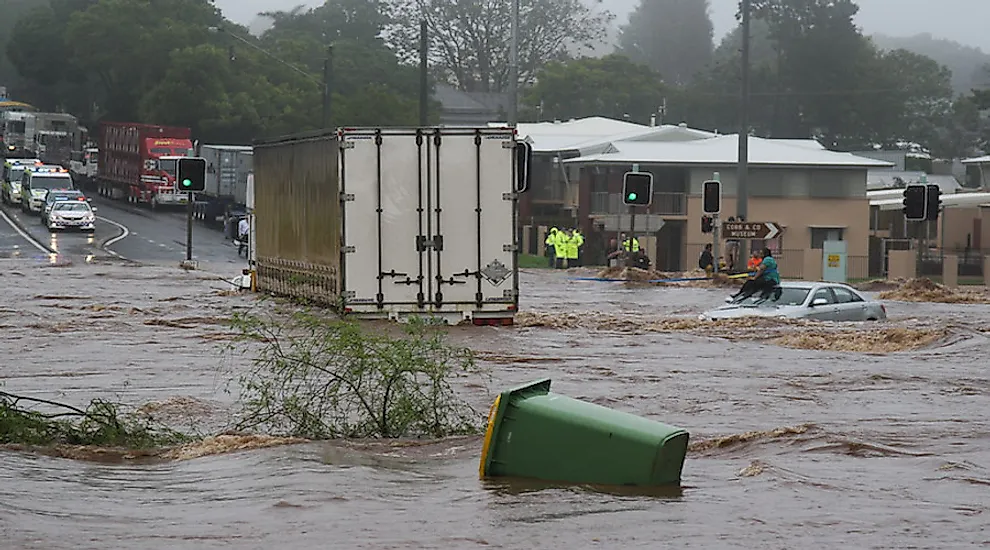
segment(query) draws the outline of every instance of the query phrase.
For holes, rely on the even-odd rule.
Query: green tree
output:
[[[524,102],[531,106],[542,105],[542,119],[564,119],[594,116],[602,116],[619,119],[627,118],[644,124],[663,102],[666,88],[660,74],[644,65],[637,64],[621,54],[613,54],[600,58],[584,58],[567,62],[552,62],[542,69],[537,77],[537,83],[524,93]]]
[[[619,51],[638,63],[647,65],[662,75],[667,83],[686,84],[711,63],[713,51],[713,26],[709,14],[709,0],[641,0],[639,6],[631,13],[628,24],[622,28],[619,40]]]
[[[429,33],[430,59],[436,68],[439,80],[446,81],[464,91],[499,92],[507,90],[510,77],[511,2],[483,0],[388,0],[394,22],[386,29],[390,39],[404,60],[418,59],[420,19],[426,19]],[[590,47],[606,38],[607,26],[614,17],[611,13],[590,8],[581,0],[520,0],[519,59],[520,83],[531,82],[541,67],[550,62],[567,57],[569,49]]]

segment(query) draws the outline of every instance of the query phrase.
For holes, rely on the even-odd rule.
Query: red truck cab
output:
[[[153,208],[159,205],[176,204],[187,204],[187,194],[175,192],[177,159],[192,154],[193,146],[190,129],[132,123],[104,122],[100,125],[99,157],[97,184],[101,195],[136,203],[147,203]]]

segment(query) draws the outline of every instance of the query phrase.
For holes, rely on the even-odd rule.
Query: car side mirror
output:
[[[828,304],[828,300],[825,298],[815,298],[811,304],[811,307],[814,307]]]

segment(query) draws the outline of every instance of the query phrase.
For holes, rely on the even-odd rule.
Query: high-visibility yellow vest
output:
[[[640,244],[637,238],[633,238],[630,245],[630,239],[626,239],[623,243],[623,249],[630,252],[639,252],[640,248]]]

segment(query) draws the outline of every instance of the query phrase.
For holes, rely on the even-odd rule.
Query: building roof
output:
[[[867,190],[902,189],[906,184],[920,184],[923,175],[927,178],[927,183],[937,184],[945,195],[959,192],[963,187],[953,175],[928,175],[924,172],[920,171],[876,170],[869,170],[867,174]]]
[[[564,161],[570,163],[601,164],[653,164],[719,166],[738,164],[738,136],[734,134],[690,141],[670,142],[640,142],[629,140],[612,142],[605,152],[580,157]],[[749,164],[756,166],[811,166],[889,168],[893,163],[856,156],[848,153],[829,151],[820,146],[813,146],[809,140],[786,140],[749,137]]]
[[[591,117],[567,122],[518,123],[518,136],[532,143],[536,153],[558,153],[565,152],[586,155],[604,152],[613,141],[644,141],[653,142],[686,141],[714,137],[716,134],[683,126],[663,125],[654,127],[601,117]]]
[[[984,156],[965,159],[961,161],[963,165],[970,164],[983,164],[990,163],[990,155]]]

